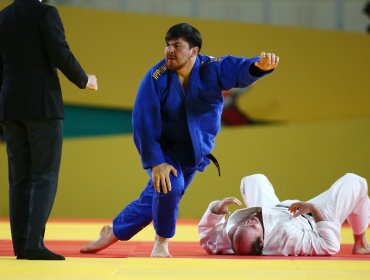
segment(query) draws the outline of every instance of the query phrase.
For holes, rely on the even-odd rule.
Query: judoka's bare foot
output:
[[[118,240],[114,234],[111,226],[105,226],[101,229],[100,233],[100,237],[96,240],[89,243],[80,248],[80,252],[83,253],[95,253],[108,247],[114,243],[118,241]]]
[[[352,253],[355,254],[370,255],[370,245],[368,242],[367,244],[363,246],[359,246],[355,244],[353,248]]]
[[[164,238],[157,235],[155,237],[155,241],[153,249],[151,253],[151,257],[164,258],[168,258],[172,257],[169,252],[168,248],[168,244],[169,238]]]
[[[366,239],[366,237],[365,232],[364,234],[358,235],[354,235],[355,244],[354,244],[352,252],[354,254],[370,255],[370,244]]]

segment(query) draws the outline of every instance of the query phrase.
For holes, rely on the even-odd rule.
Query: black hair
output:
[[[252,255],[257,256],[262,255],[263,246],[263,242],[260,241],[263,240],[259,237],[257,237],[255,241],[251,244],[251,250],[247,252],[240,248],[236,248],[232,245],[233,250],[234,250],[236,255]],[[232,242],[233,244],[233,241]]]
[[[252,245],[252,249],[249,255],[254,255],[259,256],[257,255],[262,255],[263,245],[262,241],[261,243],[261,239],[259,236],[254,243]]]
[[[181,23],[173,26],[169,29],[165,37],[165,41],[167,42],[172,40],[176,40],[180,38],[184,39],[189,45],[191,47],[189,48],[198,47],[199,51],[200,51],[202,44],[202,38],[200,32],[195,28],[189,24],[185,23]]]

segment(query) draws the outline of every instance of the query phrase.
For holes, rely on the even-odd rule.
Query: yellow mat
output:
[[[39,261],[17,260],[13,257],[0,257],[0,280],[33,279],[64,279],[72,280],[83,279],[94,280],[143,279],[169,279],[173,280],[188,279],[192,280],[199,279],[223,280],[228,279],[272,279],[276,280],[281,279],[311,279],[315,280],[342,279],[370,279],[370,260],[315,260],[285,259],[274,260],[220,259],[214,258],[204,259],[180,258],[164,259],[136,258],[69,258],[65,261]],[[64,222],[49,222],[47,227],[46,240],[84,240],[89,241],[96,238],[101,227],[110,221],[88,223]],[[176,236],[171,241],[198,241],[196,224],[183,224],[179,223]],[[154,234],[152,226],[148,226],[132,240],[141,241],[152,241]],[[10,239],[9,224],[6,220],[0,223],[0,239]],[[342,242],[347,243],[353,243],[349,228],[342,228]]]

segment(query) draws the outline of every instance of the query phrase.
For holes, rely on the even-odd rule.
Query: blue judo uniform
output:
[[[113,221],[113,231],[118,240],[128,240],[146,226],[153,220],[155,231],[161,237],[169,238],[174,237],[179,203],[186,189],[197,171],[203,171],[210,161],[208,157],[215,145],[214,140],[220,129],[223,104],[222,91],[234,88],[243,88],[252,84],[266,73],[250,74],[255,62],[259,60],[259,56],[251,59],[231,56],[213,57],[198,55],[190,75],[188,86],[185,92],[179,81],[176,72],[167,70],[164,59],[150,69],[142,81],[137,94],[133,112],[133,135],[136,146],[140,154],[143,167],[151,177],[151,167],[165,162],[174,166],[178,173],[177,177],[170,174],[172,190],[167,194],[155,192],[151,178],[138,199],[128,204]]]

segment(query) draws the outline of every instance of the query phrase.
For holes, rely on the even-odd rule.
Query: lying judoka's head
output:
[[[259,219],[254,215],[248,218],[245,222],[237,226],[237,228],[233,234],[232,243],[235,254],[240,255],[261,255],[263,247],[263,227]]]

